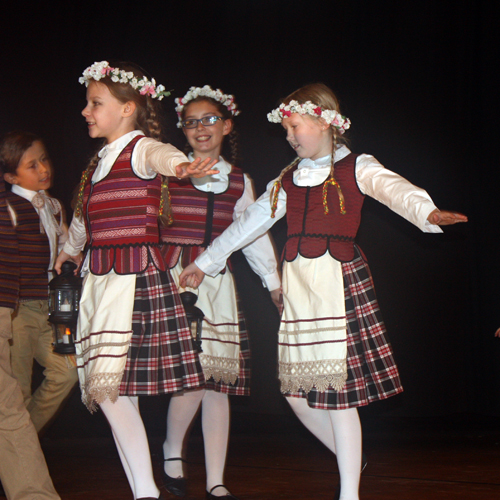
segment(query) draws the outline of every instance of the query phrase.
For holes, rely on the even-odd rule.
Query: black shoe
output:
[[[163,484],[166,490],[174,495],[181,497],[186,495],[186,479],[183,477],[172,478],[167,474],[165,473],[164,469],[162,470],[163,476]],[[163,461],[175,461],[179,460],[185,463],[185,460],[179,457],[174,458],[168,458]]]
[[[239,500],[238,498],[234,496],[230,493],[227,494],[222,496],[216,496],[211,493],[217,488],[222,487],[227,488],[224,484],[220,484],[215,486],[209,491],[211,492],[206,492],[206,500],[226,499],[227,500]]]
[[[341,487],[340,480],[335,491],[335,493],[333,499],[334,500],[339,500],[340,496]],[[361,473],[363,472],[367,465],[367,459],[365,454],[363,452],[362,454]]]

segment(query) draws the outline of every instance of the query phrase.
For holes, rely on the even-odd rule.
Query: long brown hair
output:
[[[135,117],[136,119],[135,128],[141,130],[146,137],[150,137],[157,140],[161,139],[162,134],[160,118],[161,111],[160,102],[148,95],[142,95],[128,83],[114,82],[109,74],[97,82],[91,81],[89,84],[99,83],[105,85],[113,96],[120,102],[124,104],[131,101],[136,104],[136,110]],[[91,176],[98,164],[100,159],[98,155],[99,148],[91,159],[86,169],[83,174],[72,204],[76,217],[81,214],[83,199],[83,193],[86,181]],[[163,208],[162,213],[159,217],[159,221],[161,225],[167,225],[171,223],[169,196],[167,179],[162,176],[162,182],[161,205]],[[142,68],[135,64],[130,62],[120,62],[115,64],[110,64],[111,67],[115,67],[128,72],[132,72],[137,79],[145,78],[151,81],[151,77]]]

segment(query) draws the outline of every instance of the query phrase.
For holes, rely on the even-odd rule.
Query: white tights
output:
[[[145,429],[139,410],[137,397],[119,396],[115,404],[107,398],[100,406],[111,427],[119,455],[135,499],[145,497],[157,498],[160,492],[156,485],[154,480],[149,446]]]
[[[206,482],[207,491],[217,485],[225,483],[223,479],[229,435],[230,417],[229,399],[227,395],[213,391],[198,390],[196,391],[187,391],[180,395],[175,395],[171,398],[167,418],[167,436],[163,446],[164,458],[182,457],[184,441],[193,420],[197,413],[201,402],[202,414],[202,426],[205,454],[206,471],[207,475]],[[178,461],[165,462],[165,472],[172,477],[183,477],[182,462]],[[223,495],[228,492],[222,488],[218,488],[213,494]]]
[[[357,408],[342,410],[328,410],[316,409],[309,407],[305,398],[287,397],[286,399],[297,416],[309,431],[337,456],[337,460],[341,482],[341,489],[340,500],[359,500],[359,488],[362,454],[362,434]]]

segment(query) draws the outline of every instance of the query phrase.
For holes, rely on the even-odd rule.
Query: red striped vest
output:
[[[83,213],[87,234],[90,272],[97,275],[104,275],[114,269],[117,274],[134,274],[143,272],[151,262],[160,270],[165,270],[159,247],[158,215],[161,191],[161,178],[159,174],[154,179],[141,179],[132,171],[131,158],[135,144],[144,136],[136,136],[120,153],[107,176],[95,184],[88,180],[84,190],[83,203]]]
[[[205,192],[195,188],[189,179],[178,180],[174,179],[170,180],[169,187],[171,198],[171,204],[174,221],[172,226],[161,229],[161,239],[165,243],[162,252],[168,267],[174,268],[183,249],[182,267],[186,267],[190,263],[218,236],[233,222],[234,207],[243,194],[245,185],[243,172],[239,168],[232,166],[229,176],[228,188],[222,193]]]
[[[16,230],[19,253],[20,274],[19,285],[19,300],[48,300],[48,271],[50,263],[50,245],[46,234],[40,232],[40,219],[38,214],[30,201],[9,191],[6,198],[16,214]]]
[[[323,205],[323,184],[312,187],[300,187],[293,184],[293,172],[295,168],[286,173],[283,178],[282,185],[287,194],[287,215],[288,233],[287,240],[283,253],[283,258],[287,261],[293,261],[299,254],[307,258],[318,258],[328,251],[337,260],[346,262],[352,260],[354,256],[354,243],[360,222],[364,196],[358,188],[355,177],[355,165],[357,156],[352,153],[334,165],[334,176],[341,188],[345,202],[346,214],[341,216],[338,192],[334,186],[329,185],[327,199],[329,213],[325,216]]]

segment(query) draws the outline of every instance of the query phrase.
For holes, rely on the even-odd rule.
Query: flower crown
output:
[[[97,81],[109,75],[113,82],[120,83],[129,84],[142,95],[148,95],[152,98],[162,100],[164,96],[169,96],[170,92],[165,90],[163,85],[156,86],[156,82],[153,78],[150,82],[146,77],[137,78],[133,72],[111,67],[107,61],[96,62],[84,70],[83,76],[79,78],[79,83],[84,84],[88,87],[90,79]]]
[[[347,118],[336,111],[327,109],[323,110],[320,106],[314,104],[310,101],[307,101],[303,104],[299,104],[298,101],[293,100],[286,104],[282,103],[280,106],[267,115],[269,121],[275,123],[281,123],[284,117],[290,117],[292,113],[298,113],[302,115],[307,114],[324,119],[326,123],[330,124],[339,130],[339,133],[342,134],[350,127],[351,121]]]
[[[225,94],[219,89],[213,90],[208,84],[203,87],[191,87],[184,97],[174,99],[177,105],[175,109],[179,120],[177,124],[178,129],[182,127],[182,123],[181,114],[184,107],[188,102],[200,96],[208,97],[217,101],[223,105],[235,116],[239,115],[240,111],[236,109],[237,105],[234,101],[234,96]]]

